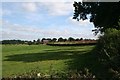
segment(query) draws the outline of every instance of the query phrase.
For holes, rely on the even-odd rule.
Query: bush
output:
[[[106,30],[103,36],[100,36],[97,46],[98,49],[100,54],[103,55],[104,55],[105,59],[113,59],[115,57],[120,56],[120,51],[119,53],[120,49],[120,30],[113,29],[110,29]],[[102,57],[103,59],[103,56]]]
[[[34,72],[33,70],[30,72],[26,73],[16,76],[15,76],[11,78],[2,78],[2,80],[99,80],[97,79],[96,79],[95,75],[92,74],[89,70],[90,69],[84,68],[83,70],[79,71],[75,70],[66,72],[63,71],[59,72],[50,70],[50,73],[42,73],[36,70]]]
[[[108,66],[119,73],[118,74],[120,73],[120,30],[112,29],[107,29],[104,33],[104,35],[99,37],[99,40],[97,44],[97,50],[100,55],[98,56],[100,56],[100,60],[102,61]]]

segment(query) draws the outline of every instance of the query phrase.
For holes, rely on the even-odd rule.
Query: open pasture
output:
[[[94,68],[95,70],[94,66],[97,66],[93,63],[95,63],[95,59],[91,53],[91,52],[94,47],[95,46],[57,46],[39,45],[3,45],[2,48],[2,71],[3,77],[13,77],[13,76],[22,74],[37,70],[37,72],[47,74],[49,74],[51,70],[59,73],[63,71],[64,72],[66,72],[72,70],[77,70],[81,69],[85,67],[90,68]]]

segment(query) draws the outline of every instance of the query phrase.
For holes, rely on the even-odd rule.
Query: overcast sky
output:
[[[44,1],[42,2],[2,2],[2,13],[0,13],[1,16],[2,14],[2,19],[0,22],[1,25],[2,23],[2,39],[14,39],[31,40],[36,39],[40,38],[40,39],[44,37],[47,38],[52,38],[56,37],[57,38],[61,37],[66,38],[70,37],[79,38],[90,38],[94,39],[98,37],[96,36],[94,36],[92,32],[92,31],[94,28],[93,24],[88,22],[90,21],[89,20],[81,21],[78,22],[78,21],[72,19],[73,15],[74,8],[73,7],[73,1],[65,2],[64,1],[58,2],[52,2]]]

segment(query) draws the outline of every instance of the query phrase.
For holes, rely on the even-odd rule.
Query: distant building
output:
[[[48,44],[50,41],[51,40],[43,40],[43,44]]]

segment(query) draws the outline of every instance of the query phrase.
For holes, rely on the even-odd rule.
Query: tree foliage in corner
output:
[[[96,35],[100,30],[100,32],[104,32],[106,29],[110,28],[114,28],[118,30],[120,30],[120,2],[74,2],[73,7],[74,5],[75,10],[74,11],[73,19],[77,19],[78,21],[82,19],[83,20],[89,19],[87,17],[88,14],[92,15],[90,17],[90,22],[94,22],[93,23],[96,29],[92,31],[95,31]]]

